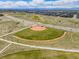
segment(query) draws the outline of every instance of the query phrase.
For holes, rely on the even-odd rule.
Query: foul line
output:
[[[25,27],[19,30],[11,32],[1,36],[0,37],[2,37],[15,33],[23,30],[27,28],[29,28],[29,26],[27,27]]]

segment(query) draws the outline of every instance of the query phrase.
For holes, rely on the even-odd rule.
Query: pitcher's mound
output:
[[[33,26],[32,25],[31,30],[38,31],[42,31],[46,29],[46,27],[44,26]]]

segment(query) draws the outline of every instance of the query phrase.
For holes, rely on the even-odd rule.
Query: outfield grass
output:
[[[57,38],[63,35],[64,33],[64,31],[62,30],[51,28],[47,28],[46,30],[40,31],[34,31],[29,28],[27,29],[26,29],[22,31],[18,32],[13,35],[15,35],[22,38],[32,40],[49,40]]]
[[[32,51],[28,51],[20,52],[16,53],[7,55],[1,58],[0,59],[79,59],[79,53],[73,53],[67,52],[57,51],[43,50],[30,50]]]

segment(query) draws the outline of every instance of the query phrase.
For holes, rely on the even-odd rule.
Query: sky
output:
[[[52,8],[79,8],[79,0],[0,0],[0,8],[49,8],[47,9]]]

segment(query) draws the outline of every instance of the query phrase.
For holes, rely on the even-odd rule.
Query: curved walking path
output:
[[[1,41],[3,41],[13,44],[19,45],[27,47],[36,48],[42,49],[53,50],[61,51],[70,52],[79,52],[79,50],[67,49],[59,48],[55,48],[42,46],[38,46],[25,44],[14,42],[10,41],[0,38]]]

